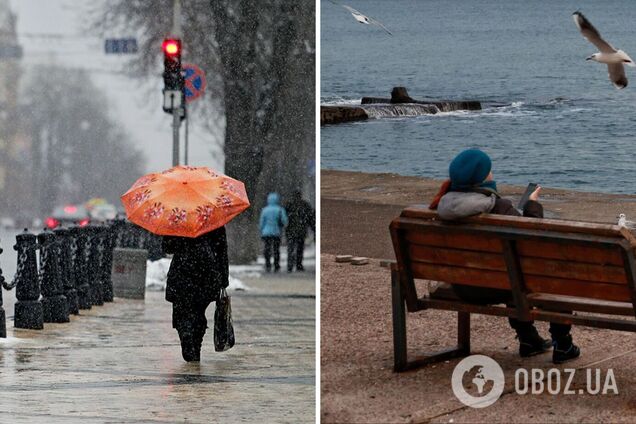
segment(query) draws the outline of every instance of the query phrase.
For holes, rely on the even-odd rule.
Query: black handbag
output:
[[[235,338],[232,320],[231,307],[231,298],[228,296],[225,287],[220,292],[219,297],[216,302],[216,306],[214,320],[214,338],[215,350],[219,352],[228,350],[235,345]]]

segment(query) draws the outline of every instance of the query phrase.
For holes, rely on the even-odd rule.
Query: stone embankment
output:
[[[481,110],[481,103],[477,101],[426,100],[417,100],[410,97],[405,87],[393,87],[391,94],[391,98],[363,97],[360,105],[321,105],[321,125],[358,121],[373,118],[408,116],[416,116],[463,110]]]

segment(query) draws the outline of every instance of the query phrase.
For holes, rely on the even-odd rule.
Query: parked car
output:
[[[99,222],[104,222],[115,219],[117,215],[117,210],[115,206],[110,204],[102,204],[94,207],[90,210],[89,214],[92,220]]]
[[[69,204],[64,206],[60,206],[54,209],[53,213],[45,219],[45,224],[47,228],[52,229],[62,226],[68,226],[73,224],[77,224],[81,226],[85,226],[90,222],[90,218],[88,212],[84,206],[72,204]]]
[[[0,217],[0,227],[4,229],[15,229],[16,227],[16,220],[10,217],[4,216],[6,217]]]

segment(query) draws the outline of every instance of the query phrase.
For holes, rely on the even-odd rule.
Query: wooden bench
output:
[[[424,207],[414,206],[406,209],[389,225],[397,262],[391,264],[394,350],[394,370],[402,371],[429,363],[470,354],[470,314],[474,313],[531,320],[537,320],[636,332],[636,262],[634,254],[636,239],[627,229],[612,225],[485,214],[453,222],[441,221],[436,213]],[[440,309],[458,312],[457,347],[407,362],[406,312],[418,312],[426,309]],[[475,305],[456,299],[417,294],[415,279],[511,290],[515,307],[501,305]]]

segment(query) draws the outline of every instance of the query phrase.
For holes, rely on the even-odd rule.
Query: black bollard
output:
[[[126,231],[128,240],[125,247],[129,248],[138,249],[140,248],[141,238],[141,234],[139,230],[139,227],[135,225],[128,221],[126,223]]]
[[[69,314],[79,314],[78,294],[76,288],[75,274],[73,268],[71,246],[71,240],[72,238],[68,229],[62,228],[58,228],[53,231],[56,236],[58,251],[58,263],[64,294],[67,300]]]
[[[114,295],[112,279],[111,275],[112,271],[112,267],[114,243],[114,239],[113,228],[111,224],[107,224],[104,229],[104,253],[102,267],[102,278],[103,298],[104,302],[112,302],[114,299]]]
[[[120,243],[121,243],[120,247],[124,248],[128,248],[130,243],[130,237],[129,224],[128,222],[124,220],[121,225],[120,232]]]
[[[74,226],[70,228],[70,233],[72,238],[71,243],[71,250],[73,270],[75,278],[79,309],[91,309],[92,305],[90,297],[90,287],[88,277],[86,272],[87,252],[86,246],[87,240],[87,232],[85,227]]]
[[[135,243],[136,235],[132,226],[130,222],[126,221],[124,229],[124,247],[127,248],[134,248]]]
[[[140,227],[140,231],[142,235],[142,242],[140,248],[145,250],[149,250],[150,249],[151,241],[151,233],[148,231]]]
[[[17,263],[17,269],[12,284],[16,286],[16,296],[17,300],[15,307],[14,325],[16,328],[35,329],[43,329],[43,310],[42,305],[39,300],[40,294],[37,265],[36,252],[36,236],[25,229],[23,233],[16,235],[16,243],[13,248],[18,252]]]
[[[88,257],[86,264],[86,272],[88,279],[90,290],[90,299],[92,305],[103,305],[103,295],[100,275],[99,274],[99,251],[98,247],[99,243],[99,228],[95,225],[87,225],[85,228],[88,234],[86,246]]]
[[[139,237],[138,248],[141,249],[148,250],[149,241],[149,237],[150,233],[146,230],[144,228],[137,226],[138,236]]]
[[[147,249],[148,251],[148,259],[151,261],[157,261],[165,256],[162,249],[162,238],[154,234],[148,233],[148,238],[149,240]]]
[[[2,289],[0,286],[0,338],[6,338],[6,316],[5,311],[3,307],[3,300]]]
[[[3,302],[2,289],[0,286],[0,338],[6,338],[6,316],[5,311],[3,307]]]
[[[2,271],[0,268],[0,338],[6,338],[6,316],[5,311],[3,307],[3,303],[2,286],[6,284],[4,276],[2,275]],[[3,251],[0,247],[0,255]]]
[[[125,220],[120,218],[116,218],[112,223],[112,229],[114,241],[114,247],[124,247],[123,242]]]
[[[104,270],[105,259],[106,239],[105,241],[106,234],[104,225],[95,225],[95,236],[97,253],[96,251],[95,270],[95,279],[98,286],[98,291],[101,304],[104,304],[104,288],[106,284]]]
[[[58,245],[58,241],[55,234],[51,230],[46,230],[37,236],[40,253],[40,268],[39,273],[42,296],[42,302],[44,317],[44,322],[62,323],[69,322],[68,305],[66,297],[64,295],[64,289],[62,281],[60,277],[60,270],[58,266],[58,258],[59,252]]]

